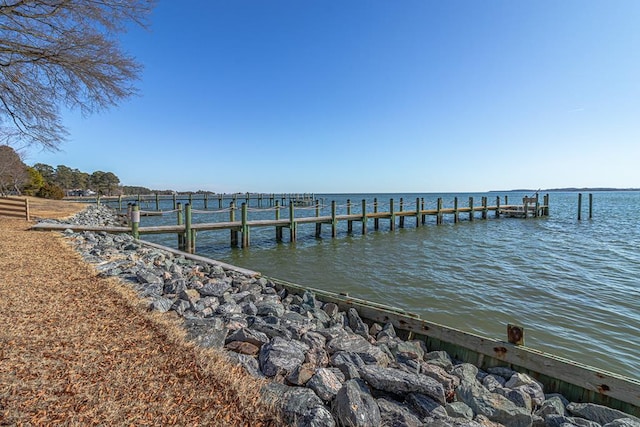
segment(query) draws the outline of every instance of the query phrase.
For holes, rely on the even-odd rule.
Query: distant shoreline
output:
[[[525,192],[529,193],[534,192],[579,192],[590,191],[594,192],[603,191],[640,191],[640,188],[608,188],[604,187],[582,188],[567,187],[567,188],[540,189],[537,190],[533,189],[523,189],[501,190],[491,190],[488,192]]]

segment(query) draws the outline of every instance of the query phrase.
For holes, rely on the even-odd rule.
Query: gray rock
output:
[[[203,296],[208,296],[221,297],[231,288],[231,284],[224,280],[218,280],[214,281],[210,281],[202,286],[198,291]]]
[[[323,306],[323,309],[328,316],[333,319],[338,314],[339,310],[338,306],[336,304],[332,303],[328,303]]]
[[[348,311],[348,317],[349,325],[355,334],[359,335],[368,340],[369,335],[368,331],[369,327],[363,322],[355,308],[350,308]]]
[[[428,396],[442,404],[446,403],[444,389],[442,385],[432,378],[422,375],[412,375],[398,369],[381,367],[376,365],[367,365],[359,369],[360,376],[375,389],[395,394],[419,393]]]
[[[449,373],[453,367],[453,364],[449,354],[444,351],[433,351],[427,353],[424,358],[426,362],[443,368]]]
[[[463,402],[452,402],[445,406],[446,411],[449,416],[455,418],[463,418],[468,420],[472,420],[474,416],[473,410],[467,405]]]
[[[391,426],[422,427],[423,424],[419,418],[409,410],[407,406],[387,398],[378,398],[377,402],[380,412],[382,425]]]
[[[448,415],[444,407],[440,403],[428,396],[418,393],[409,393],[405,399],[407,403],[417,415],[423,418],[431,416],[440,417],[445,417]]]
[[[283,305],[277,302],[265,301],[259,301],[255,303],[257,310],[257,314],[260,316],[274,316],[281,317],[285,313],[285,309]]]
[[[152,299],[148,307],[152,310],[164,313],[170,310],[173,305],[174,301],[170,299],[158,296]]]
[[[445,389],[445,395],[449,401],[455,395],[455,389],[460,385],[460,379],[456,376],[448,373],[443,367],[426,362],[421,361],[420,363],[421,373],[434,379],[443,385]]]
[[[332,412],[340,425],[354,427],[368,427],[381,425],[381,417],[378,405],[365,386],[360,380],[347,380],[337,394],[333,402],[332,408]]]
[[[154,283],[163,284],[163,280],[157,275],[153,272],[148,270],[140,270],[136,273],[136,277],[139,283],[146,284],[150,283]]]
[[[573,417],[557,415],[549,415],[545,417],[545,425],[548,427],[602,427],[599,423],[582,418],[578,417]]]
[[[185,326],[187,329],[187,335],[188,339],[192,340],[202,347],[209,348],[222,349],[228,330],[221,319],[213,318],[215,319],[189,319],[185,320]]]
[[[552,396],[544,401],[541,406],[535,413],[543,418],[548,415],[559,415],[563,416],[566,415],[565,405],[559,396]]]
[[[423,342],[416,340],[408,341],[398,340],[395,347],[391,350],[392,354],[396,357],[400,356],[404,357],[408,359],[421,360],[424,358],[425,352],[425,346]]]
[[[304,343],[297,341],[289,341],[279,337],[274,337],[271,341],[261,347],[259,357],[259,361],[262,372],[268,377],[272,377],[280,374],[286,376],[303,363],[305,359],[305,352],[309,349]]]
[[[256,378],[264,378],[264,376],[260,370],[258,362],[256,358],[251,356],[239,353],[229,351],[225,353],[228,358],[233,362],[239,364],[251,375]]]
[[[531,397],[532,403],[536,406],[541,406],[545,399],[542,384],[537,381],[528,375],[521,373],[515,373],[505,384],[505,388],[518,389],[526,393]]]
[[[640,427],[640,422],[637,418],[633,418],[629,417],[631,418],[620,418],[613,421],[604,425],[603,427]]]
[[[269,382],[261,389],[263,398],[266,404],[279,408],[283,415],[284,421],[290,425],[302,427],[331,427],[335,426],[335,422],[329,411],[325,408],[323,403],[315,394],[311,389],[298,387],[288,387],[284,385],[272,382]]]
[[[575,403],[573,402],[567,405],[566,410],[572,415],[580,417],[602,424],[606,424],[618,419],[625,418],[631,418],[640,421],[640,419],[633,417],[621,411],[604,406],[591,403]]]
[[[388,355],[378,347],[371,345],[366,339],[361,336],[353,334],[347,334],[332,339],[328,342],[326,347],[330,355],[331,354],[342,351],[357,353],[367,363],[374,363],[383,366],[387,366],[390,361]]]
[[[330,402],[336,395],[341,388],[344,381],[341,381],[339,377],[331,370],[326,368],[319,368],[306,384],[306,386],[310,388],[325,402]]]
[[[497,375],[502,377],[506,380],[510,380],[512,377],[516,372],[511,369],[506,367],[497,366],[495,367],[491,367],[487,368],[487,372],[491,374]]]
[[[489,420],[508,425],[511,427],[530,427],[533,422],[531,414],[524,408],[519,407],[505,397],[491,392],[487,389],[475,378],[478,371],[476,367],[469,364],[462,364],[454,367],[452,373],[461,379],[461,384],[456,390],[456,396],[458,400],[467,404],[478,415],[485,415]]]
[[[226,344],[233,341],[248,342],[255,345],[259,348],[265,343],[269,342],[269,337],[264,333],[246,328],[241,328],[236,330],[227,336],[225,343]]]
[[[313,376],[315,372],[315,367],[309,364],[304,363],[293,370],[287,377],[287,381],[292,384],[300,386],[305,386],[307,383]]]
[[[529,394],[520,388],[509,389],[507,388],[498,388],[493,391],[505,397],[518,406],[523,408],[527,410],[528,412],[532,412],[533,404],[532,400]]]
[[[365,363],[362,359],[357,353],[345,352],[337,352],[331,357],[330,362],[331,366],[338,368],[345,375],[346,379],[356,379],[360,378],[359,368],[365,366]]]
[[[395,329],[392,323],[389,323],[385,324],[381,331],[377,334],[376,339],[379,340],[386,337],[387,338],[396,338],[397,336]]]
[[[497,388],[504,388],[506,381],[503,377],[493,374],[489,374],[482,379],[482,383],[488,390],[493,391]]]

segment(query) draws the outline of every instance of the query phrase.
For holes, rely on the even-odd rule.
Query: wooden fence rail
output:
[[[30,220],[30,215],[29,204],[28,199],[24,198],[8,197],[0,197],[0,216],[5,216],[9,217],[22,218],[28,221]]]

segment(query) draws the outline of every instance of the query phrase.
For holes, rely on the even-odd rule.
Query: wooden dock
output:
[[[501,204],[501,197],[496,197],[495,204],[489,205],[487,197],[482,197],[481,204],[474,204],[474,199],[470,196],[464,206],[455,196],[452,206],[445,207],[442,198],[437,199],[435,208],[425,209],[425,199],[419,197],[410,205],[401,198],[398,205],[393,198],[383,207],[375,198],[372,204],[367,204],[366,199],[357,205],[348,200],[346,205],[340,206],[340,214],[335,200],[331,202],[329,214],[321,214],[328,209],[318,201],[311,209],[315,209],[315,216],[296,217],[296,202],[290,201],[287,207],[280,206],[279,200],[274,200],[274,208],[264,209],[249,208],[245,201],[238,209],[232,200],[229,208],[217,210],[194,210],[189,202],[183,208],[181,202],[176,202],[176,209],[171,211],[141,211],[137,204],[131,205],[126,218],[129,225],[116,227],[103,227],[42,223],[32,226],[36,230],[48,230],[103,231],[113,233],[130,233],[135,237],[146,234],[177,234],[179,248],[191,253],[196,252],[196,237],[199,232],[229,230],[231,246],[249,247],[251,240],[251,229],[263,227],[273,227],[275,231],[275,239],[279,242],[283,240],[283,229],[289,229],[289,242],[297,241],[298,226],[302,224],[315,224],[315,237],[321,237],[323,224],[330,228],[332,238],[338,237],[338,224],[346,222],[347,233],[353,233],[354,223],[359,223],[362,235],[366,234],[370,228],[377,231],[380,227],[380,221],[388,221],[390,231],[404,227],[409,219],[418,227],[425,225],[427,217],[435,217],[435,224],[444,224],[446,215],[453,216],[454,224],[462,220],[488,219],[491,213],[494,218],[515,216],[525,218],[547,216],[549,211],[548,195],[544,195],[543,203],[539,203],[538,198],[525,198],[522,205]],[[149,226],[140,226],[140,217],[149,214],[158,215],[176,213],[176,225]],[[202,214],[228,214],[228,221],[193,223],[193,213]],[[250,212],[260,211],[264,214],[268,209],[273,211],[274,219],[249,219]],[[287,217],[282,217],[283,212],[288,212]]]

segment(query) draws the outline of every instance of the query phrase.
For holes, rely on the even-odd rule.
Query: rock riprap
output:
[[[77,233],[68,230],[64,233],[72,240],[77,250],[105,276],[116,276],[129,283],[148,304],[150,309],[165,312],[172,311],[183,318],[189,337],[203,346],[226,352],[231,360],[242,365],[252,376],[271,379],[263,391],[264,398],[280,406],[287,421],[298,426],[540,426],[587,426],[591,427],[640,426],[640,420],[622,412],[598,405],[569,402],[558,394],[545,395],[541,384],[529,376],[504,368],[492,368],[486,372],[466,363],[457,363],[443,351],[429,351],[421,341],[406,341],[397,337],[393,325],[366,325],[354,308],[343,313],[334,303],[323,303],[308,291],[300,295],[293,294],[265,277],[256,277],[216,265],[193,261],[182,256],[147,246],[129,236],[87,232]],[[104,222],[108,209],[94,207],[71,219],[76,224],[97,215]]]

